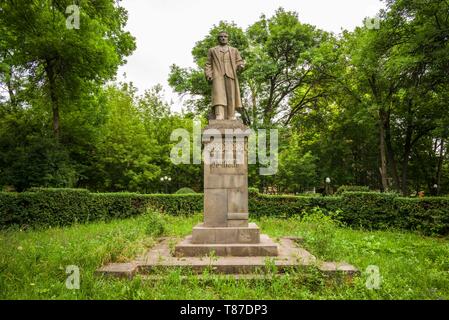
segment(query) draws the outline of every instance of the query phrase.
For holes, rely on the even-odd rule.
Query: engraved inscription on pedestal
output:
[[[247,147],[247,139],[249,131],[242,130],[242,124],[237,121],[226,121],[227,126],[223,126],[223,123],[212,123],[203,131],[206,133],[203,137],[205,148],[209,154],[204,154],[210,158],[204,163],[204,225],[210,227],[248,227],[248,191],[247,174],[248,170]],[[209,130],[215,133],[213,138],[206,135]]]

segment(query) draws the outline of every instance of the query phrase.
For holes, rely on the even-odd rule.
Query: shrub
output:
[[[249,187],[248,190],[248,195],[251,196],[257,196],[259,193],[259,189],[254,187]]]
[[[78,188],[52,188],[36,187],[32,187],[28,189],[27,192],[63,192],[89,192],[88,189]]]
[[[184,188],[181,188],[174,193],[176,194],[192,194],[196,193],[193,189],[186,187],[182,187]]]
[[[329,212],[325,213],[322,209],[315,207],[310,210],[303,212],[303,216],[299,218],[302,224],[306,226],[304,229],[304,238],[313,248],[314,252],[321,257],[326,258],[332,258],[334,247],[334,240],[337,226],[339,225],[339,217],[340,211],[334,212]]]
[[[340,206],[344,213],[343,217],[345,222],[350,225],[373,229],[395,228],[419,231],[424,234],[431,235],[439,234],[444,235],[449,234],[449,197],[406,198],[401,197],[396,194],[392,193],[358,192],[349,192],[342,195],[342,201]]]
[[[342,200],[339,206],[344,213],[344,222],[350,225],[372,229],[382,229],[386,228],[397,227],[401,225],[396,208],[397,206],[397,196],[393,194],[388,194],[373,192],[345,192],[342,196]]]
[[[153,210],[148,210],[146,213],[147,217],[146,222],[146,227],[145,231],[147,235],[154,237],[158,237],[164,234],[164,233],[166,229],[166,221],[161,213],[157,212]]]
[[[345,192],[368,192],[370,191],[368,186],[357,186],[343,185],[339,187],[335,193],[335,195],[340,195]]]
[[[322,208],[323,212],[336,211],[339,207],[341,201],[341,197],[319,197],[297,196],[289,196],[258,194],[254,196],[250,195],[249,204],[249,211],[251,216],[270,216],[289,217],[297,215],[301,215],[306,211],[316,207]]]

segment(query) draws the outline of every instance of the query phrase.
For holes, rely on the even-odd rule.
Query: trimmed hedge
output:
[[[96,220],[108,220],[114,218],[124,218],[144,213],[149,208],[174,215],[189,214],[203,211],[203,194],[153,194],[149,195],[130,193],[91,193],[87,190],[61,189],[34,189],[33,192],[13,193],[0,192],[0,227],[7,227],[12,225],[27,226],[59,226]],[[392,194],[386,194],[371,192],[345,192],[340,196],[328,197],[281,196],[265,195],[250,191],[249,200],[249,212],[252,217],[268,216],[287,217],[303,214],[311,208],[319,207],[325,212],[341,210],[340,217],[341,221],[350,226],[377,229],[394,228],[420,231],[425,234],[436,234],[445,235],[449,234],[449,197],[405,198]]]
[[[301,214],[308,210],[319,206],[324,212],[340,210],[341,198],[339,197],[319,197],[301,196],[279,195],[250,194],[249,204],[249,211],[251,216],[265,216],[288,217]]]
[[[11,193],[0,192],[0,227],[13,225],[26,226],[60,226],[97,220],[109,220],[115,218],[125,218],[143,213],[149,208],[176,215],[183,214],[189,214],[202,211],[202,194],[175,195],[157,194],[149,195],[130,193],[91,193],[86,190],[54,189],[42,189],[35,192]]]
[[[392,228],[418,231],[428,235],[449,235],[449,197],[406,198],[393,194],[373,192],[345,192],[340,196],[324,197],[281,196],[259,195],[249,199],[249,209],[251,216],[258,216],[267,215],[283,217],[289,217],[293,215],[301,215],[314,207],[319,207],[325,212],[341,210],[339,219],[348,226],[370,229],[381,229]]]
[[[406,198],[393,194],[389,194],[370,192],[349,192],[343,194],[340,208],[343,212],[342,218],[348,225],[373,229],[379,229],[392,228],[418,231],[424,234],[431,235],[445,235],[449,234],[449,197]]]
[[[349,192],[368,192],[370,191],[368,186],[361,186],[345,185],[341,185],[337,190],[335,194],[337,195],[341,195],[342,193]]]

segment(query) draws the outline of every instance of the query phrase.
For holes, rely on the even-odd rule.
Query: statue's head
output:
[[[228,44],[228,39],[229,37],[227,32],[221,31],[223,32],[220,32],[217,38],[220,45],[224,45]]]

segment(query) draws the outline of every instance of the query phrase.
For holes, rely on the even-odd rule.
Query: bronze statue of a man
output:
[[[228,34],[222,31],[218,36],[219,45],[213,48],[209,49],[207,62],[205,66],[205,71],[206,79],[212,83],[212,106],[214,109],[216,120],[235,120],[235,110],[242,108],[239,85],[237,74],[244,66],[244,62],[240,55],[239,50],[228,45]]]

